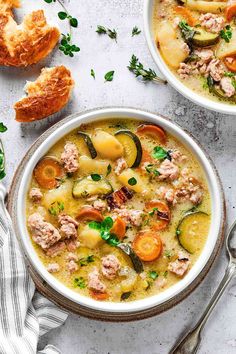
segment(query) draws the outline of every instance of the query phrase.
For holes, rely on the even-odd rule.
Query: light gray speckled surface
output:
[[[235,181],[236,143],[236,121],[234,117],[219,115],[196,106],[182,97],[169,86],[161,86],[140,83],[129,73],[126,67],[132,54],[135,53],[145,64],[155,68],[144,39],[144,34],[132,38],[130,34],[133,26],[143,27],[141,0],[72,0],[67,2],[69,10],[79,18],[79,29],[75,31],[77,41],[81,48],[79,55],[73,59],[67,59],[58,51],[44,62],[35,67],[21,70],[5,68],[0,70],[0,106],[1,118],[9,128],[4,138],[7,155],[8,186],[14,171],[29,146],[41,133],[55,122],[70,113],[96,107],[115,105],[141,108],[167,115],[196,136],[213,158],[222,179],[227,202],[228,220],[230,224],[236,215],[235,208],[236,185]],[[40,348],[47,343],[53,343],[60,348],[63,354],[101,354],[166,354],[177,338],[182,332],[194,323],[213,292],[222,276],[226,262],[224,252],[201,286],[184,301],[173,309],[157,317],[139,322],[123,324],[100,323],[72,315],[63,327],[52,332],[42,338]],[[71,68],[76,82],[73,100],[61,114],[39,123],[20,125],[14,121],[13,103],[21,96],[25,81],[36,77],[40,68],[45,65],[66,64]],[[200,353],[219,354],[225,353],[230,354],[236,353],[236,285],[234,281],[230,287],[210,319],[204,333]],[[99,37],[95,32],[97,23],[117,29],[119,35],[117,44],[106,36]],[[33,6],[50,6],[39,0],[30,3],[29,0],[24,0],[26,13]],[[105,72],[115,69],[114,82],[105,84],[103,78]],[[95,81],[90,77],[90,68],[94,68],[97,77]],[[51,17],[55,17],[51,6]]]

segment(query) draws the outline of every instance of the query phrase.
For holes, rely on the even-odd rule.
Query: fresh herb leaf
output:
[[[93,181],[100,181],[101,180],[101,176],[98,174],[91,174],[91,177]]]
[[[58,11],[58,15],[59,19],[63,20],[67,18],[68,14],[65,12],[61,12],[63,11],[59,12]]]
[[[154,280],[158,277],[158,273],[157,272],[153,270],[154,271],[149,271],[148,275],[149,275],[150,278]]]
[[[115,234],[110,234],[109,238],[105,241],[111,246],[115,246],[114,247],[120,244],[120,240],[118,238]]]
[[[220,31],[220,33],[219,33],[221,38],[225,40],[225,42],[229,43],[231,38],[232,38],[232,29],[230,25],[226,25],[225,28]]]
[[[117,33],[115,29],[112,30],[108,28],[103,27],[105,26],[98,25],[97,28],[96,32],[99,34],[107,34],[111,39],[115,39],[117,42]]]
[[[94,255],[89,255],[89,256],[81,258],[80,260],[79,258],[79,262],[81,266],[86,266],[90,263],[94,262],[95,261],[94,259]]]
[[[235,73],[231,72],[224,72],[224,76],[227,77],[235,77]]]
[[[130,291],[128,292],[122,293],[121,298],[122,302],[123,301],[129,298],[132,292]]]
[[[75,278],[74,281],[74,287],[80,287],[78,288],[82,289],[86,288],[86,283],[84,278],[82,277],[78,277],[80,278]]]
[[[182,233],[181,232],[178,228],[176,231],[176,235],[178,236]]]
[[[106,176],[107,176],[111,173],[112,169],[111,165],[109,164],[107,167],[107,171]]]
[[[192,41],[194,36],[197,32],[194,28],[188,25],[186,21],[182,20],[183,21],[180,21],[178,25],[181,31],[182,36],[185,41],[191,46],[192,45]]]
[[[129,65],[127,68],[132,72],[134,73],[136,77],[141,77],[143,81],[155,81],[159,83],[166,83],[166,81],[159,78],[154,70],[150,69],[145,69],[143,65],[135,55],[132,55]]]
[[[56,1],[56,0],[43,0],[47,3],[57,2]]]
[[[137,184],[137,181],[135,177],[131,177],[128,181],[128,184],[132,186],[133,186]]]
[[[113,226],[113,219],[111,217],[107,217],[102,221],[101,226],[104,230],[110,230]]]
[[[156,213],[154,212],[159,210],[158,209],[157,207],[154,207],[153,210],[148,213],[151,217],[152,216]]]
[[[93,69],[92,68],[90,74],[95,80],[95,73]]]
[[[151,164],[147,164],[149,165],[145,166],[145,170],[149,173],[153,172],[152,171],[152,167],[155,165]]]
[[[166,270],[163,274],[164,277],[166,278],[168,275],[168,271]]]
[[[80,48],[73,44],[72,45],[71,39],[71,35],[69,34],[66,35],[62,34],[63,37],[60,43],[59,50],[60,50],[67,56],[74,57],[74,53],[79,52],[80,50]]]
[[[72,17],[71,19],[71,17],[69,18],[70,24],[71,26],[75,28],[79,27],[78,26],[78,20],[77,19]]]
[[[172,252],[169,250],[165,250],[164,255],[166,258],[170,259],[172,256]]]
[[[115,71],[110,71],[106,73],[104,77],[105,81],[111,82],[112,80],[113,82],[114,72]]]
[[[97,230],[100,230],[101,228],[101,223],[94,221],[90,221],[92,222],[88,222],[90,223],[88,224],[90,228]]]
[[[7,127],[2,123],[4,122],[0,122],[0,133],[3,133],[7,131]]]
[[[156,146],[153,151],[152,156],[154,158],[159,160],[163,160],[167,158],[168,156],[168,152],[166,150],[159,146]]]
[[[141,33],[141,29],[140,31],[137,26],[134,26],[132,30],[132,37],[136,35],[139,35]]]

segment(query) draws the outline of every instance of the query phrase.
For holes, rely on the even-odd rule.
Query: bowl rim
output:
[[[71,116],[58,123],[45,132],[32,146],[29,150],[14,177],[9,200],[9,208],[13,217],[13,222],[15,230],[29,264],[37,272],[44,282],[46,281],[50,287],[63,297],[76,304],[81,308],[88,308],[92,310],[120,315],[130,313],[131,315],[138,312],[144,312],[150,309],[159,307],[159,312],[161,311],[160,307],[166,308],[174,305],[166,306],[176,297],[175,304],[183,298],[197,285],[197,277],[204,278],[204,268],[211,265],[216,254],[222,244],[222,232],[224,224],[225,215],[224,208],[224,197],[220,181],[214,166],[205,152],[200,148],[198,143],[178,125],[159,115],[146,111],[130,108],[109,107],[111,108],[92,110]],[[26,243],[26,232],[25,224],[19,223],[22,218],[22,211],[24,210],[23,195],[26,190],[27,180],[27,173],[36,163],[41,156],[50,148],[47,144],[48,142],[52,145],[70,131],[81,124],[87,118],[93,120],[101,120],[104,115],[116,117],[120,116],[134,118],[138,115],[140,120],[149,120],[160,124],[165,128],[175,135],[178,133],[186,139],[186,144],[191,142],[206,163],[210,171],[211,179],[214,179],[214,190],[217,191],[217,198],[218,216],[217,218],[218,224],[215,241],[208,256],[198,270],[197,274],[183,286],[177,289],[170,295],[165,297],[160,301],[152,300],[151,302],[146,300],[158,297],[159,295],[154,296],[143,300],[139,300],[127,303],[115,303],[99,302],[80,295],[64,286],[45,270],[47,269],[43,265],[36,261],[37,257],[32,257],[32,254],[36,255],[28,234],[28,240]],[[12,202],[15,197],[17,198],[17,203]],[[192,151],[192,146],[187,147]],[[67,126],[68,131],[65,132]],[[177,285],[182,282],[181,280]]]
[[[232,115],[236,115],[236,105],[232,105],[211,100],[201,95],[194,92],[181,82],[181,80],[176,78],[162,58],[157,48],[153,37],[152,30],[152,20],[153,8],[155,0],[144,0],[143,7],[143,14],[144,32],[147,44],[150,52],[154,61],[159,69],[159,73],[162,78],[166,79],[169,84],[186,98],[198,105],[213,111],[220,113]]]

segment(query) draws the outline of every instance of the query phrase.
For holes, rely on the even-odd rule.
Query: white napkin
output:
[[[50,354],[61,353],[58,349],[51,345],[47,345],[43,350],[37,352],[37,348],[39,337],[52,329],[57,327],[64,323],[68,316],[66,312],[58,308],[51,302],[42,296],[35,290],[35,286],[27,270],[23,257],[20,252],[18,243],[12,230],[12,226],[10,218],[4,207],[4,187],[0,184],[0,354]]]

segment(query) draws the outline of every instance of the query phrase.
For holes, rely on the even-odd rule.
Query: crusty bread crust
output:
[[[9,12],[11,14],[12,14],[12,10],[13,8],[17,8],[20,7],[20,0],[0,0],[0,13]]]
[[[11,66],[27,66],[36,63],[46,57],[52,50],[58,42],[60,35],[59,30],[55,27],[50,27],[46,21],[43,10],[39,10],[33,12],[25,17],[23,22],[20,26],[15,22],[10,12],[0,12],[0,65]]]
[[[42,119],[47,117],[50,115],[59,111],[68,103],[74,84],[70,71],[65,66],[60,66],[56,67],[42,69],[41,74],[35,82],[30,82],[26,85],[25,90],[28,96],[17,102],[14,107],[16,114],[16,120],[19,122],[29,122]]]

